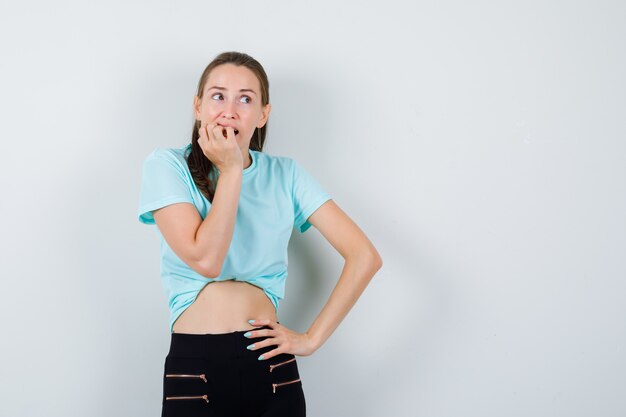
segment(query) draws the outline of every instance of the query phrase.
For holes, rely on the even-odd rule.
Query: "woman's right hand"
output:
[[[199,130],[199,135],[198,142],[205,156],[218,168],[221,173],[227,171],[235,169],[243,170],[243,159],[242,154],[235,137],[234,130],[232,127],[224,127],[220,126],[215,122],[208,124],[202,121]],[[223,131],[225,128],[227,137],[224,137]]]

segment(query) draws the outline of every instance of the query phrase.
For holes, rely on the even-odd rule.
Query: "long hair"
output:
[[[205,85],[212,70],[216,67],[223,64],[232,64],[246,67],[252,71],[259,80],[261,91],[261,105],[264,106],[269,103],[269,81],[264,69],[259,62],[247,54],[233,51],[229,51],[220,54],[212,60],[204,70],[198,83],[197,94],[200,100],[202,99]],[[201,123],[199,120],[195,120],[192,131],[191,144],[191,150],[187,157],[187,165],[194,181],[197,187],[208,200],[212,202],[216,186],[213,181],[209,176],[213,169],[213,164],[204,154],[198,142],[199,136],[198,130]],[[249,149],[261,152],[266,139],[267,123],[261,128],[256,128],[254,133],[251,139]]]

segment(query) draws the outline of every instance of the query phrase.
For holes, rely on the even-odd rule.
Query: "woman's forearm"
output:
[[[198,229],[196,235],[196,249],[204,271],[208,277],[215,277],[220,274],[223,263],[232,240],[242,182],[242,170],[234,170],[220,173],[217,183],[214,197],[206,217]]]
[[[361,295],[375,274],[382,267],[382,262],[377,253],[366,252],[360,255],[356,255],[346,258],[345,263],[338,281],[327,302],[311,326],[306,332],[312,341],[315,350],[322,346],[343,320]]]

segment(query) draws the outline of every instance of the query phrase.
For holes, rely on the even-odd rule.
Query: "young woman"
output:
[[[143,224],[156,224],[161,244],[161,280],[169,300],[171,341],[164,367],[162,416],[306,416],[305,398],[295,356],[310,356],[325,342],[345,317],[382,264],[381,257],[366,235],[337,205],[314,178],[295,159],[262,153],[270,111],[268,78],[262,66],[247,54],[226,51],[218,56],[204,69],[193,104],[195,123],[190,144],[180,148],[157,148],[144,159],[138,216]],[[313,224],[346,261],[341,275],[325,306],[306,332],[300,333],[280,324],[277,314],[279,300],[283,299],[287,272],[287,247],[293,227],[304,233]]]

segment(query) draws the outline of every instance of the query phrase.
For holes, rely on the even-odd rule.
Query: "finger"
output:
[[[258,357],[258,360],[267,360],[272,358],[283,353],[283,351],[282,351],[277,348],[277,349],[272,350],[265,353],[264,353]]]
[[[264,337],[270,337],[277,336],[277,331],[270,329],[262,329],[258,330],[252,330],[244,334],[245,337],[252,340],[252,339],[256,339]]]
[[[227,139],[232,140],[234,140],[235,136],[234,132],[234,128],[230,127],[227,127],[226,130],[227,135]]]
[[[269,346],[276,346],[277,344],[274,339],[275,338],[269,338],[252,337],[250,341],[250,343],[247,347],[248,350],[252,350],[253,351]],[[254,340],[254,339],[258,339],[259,340]]]
[[[207,136],[209,141],[212,142],[216,141],[216,139],[214,129],[216,128],[216,124],[215,123],[211,123],[206,126],[206,130]]]
[[[269,319],[262,319],[260,320],[249,320],[249,323],[255,326],[261,326],[268,325],[272,327],[273,327],[277,324],[276,323]]]
[[[222,126],[216,125],[215,125],[212,131],[215,137],[221,139],[225,139],[224,134],[224,129]]]

